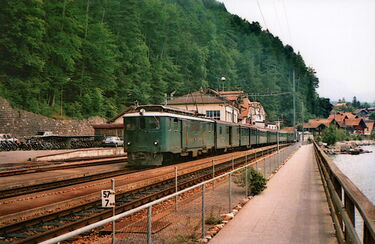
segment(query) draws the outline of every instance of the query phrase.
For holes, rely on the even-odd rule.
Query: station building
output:
[[[263,128],[266,127],[266,114],[262,105],[258,102],[251,102],[244,91],[221,91],[221,92],[211,89],[201,89],[201,90],[178,97],[173,97],[165,101],[164,106],[184,110],[190,111],[201,114],[205,114],[207,117],[227,122],[236,123],[248,124]],[[136,106],[131,106],[120,113],[113,118],[109,120],[104,124],[98,124],[92,125],[95,131],[95,135],[100,136],[117,136],[123,139],[124,128],[123,121],[123,115],[127,113],[133,112]]]
[[[205,114],[207,117],[228,122],[238,123],[240,118],[240,104],[235,100],[231,100],[226,97],[218,92],[212,89],[201,90],[178,97],[170,98],[172,99],[167,100],[165,105],[170,107],[184,110],[193,111],[201,114]]]

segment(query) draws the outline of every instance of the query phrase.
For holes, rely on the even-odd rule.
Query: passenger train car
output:
[[[277,132],[264,129],[260,129],[245,125],[225,122],[207,118],[202,115],[158,105],[138,106],[135,112],[124,115],[124,147],[128,154],[128,161],[130,165],[137,166],[153,166],[162,165],[163,161],[167,161],[182,156],[190,156],[195,157],[202,154],[218,152],[225,152],[229,150],[251,148],[253,147],[277,143]],[[292,133],[283,133],[279,132],[280,143],[289,142],[293,141],[294,137]]]

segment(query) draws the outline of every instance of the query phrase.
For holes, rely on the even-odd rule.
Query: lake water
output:
[[[338,167],[368,198],[375,205],[375,144],[370,146],[362,146],[362,149],[372,151],[372,153],[368,153],[356,155],[343,154],[332,156],[333,161]],[[361,238],[363,232],[362,228],[363,224],[362,225],[363,221],[357,210],[356,213],[356,230]]]
[[[333,156],[333,160],[340,170],[361,190],[369,199],[375,205],[375,144],[370,146],[362,146],[362,149],[372,151],[372,153],[367,153],[363,154],[355,155],[342,154]]]

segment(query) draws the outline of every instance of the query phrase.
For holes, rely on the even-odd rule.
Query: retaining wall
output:
[[[35,135],[39,131],[51,131],[55,135],[75,136],[94,135],[94,130],[92,126],[94,124],[106,123],[105,119],[98,116],[83,120],[58,120],[19,109],[13,108],[4,98],[0,97],[0,133],[10,133],[17,137],[26,137]]]

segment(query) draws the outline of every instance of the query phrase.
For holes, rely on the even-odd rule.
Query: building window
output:
[[[206,115],[207,117],[215,119],[220,120],[220,111],[218,110],[208,110],[207,112],[206,110]]]

